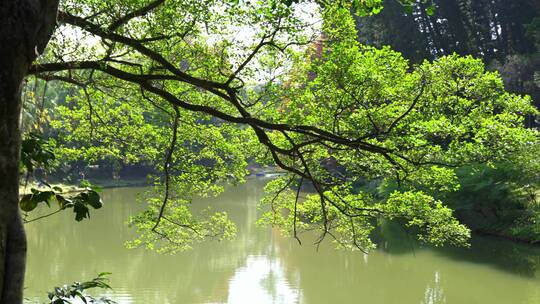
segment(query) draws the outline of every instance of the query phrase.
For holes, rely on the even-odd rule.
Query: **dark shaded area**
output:
[[[462,55],[471,55],[482,58],[487,62],[494,60],[504,61],[508,55],[531,53],[535,52],[535,43],[527,34],[527,26],[539,15],[534,1],[526,0],[474,0],[470,1],[460,0],[434,0],[437,9],[429,16],[426,5],[420,4],[414,7],[413,12],[408,14],[398,2],[393,0],[386,0],[384,10],[378,15],[358,18],[359,40],[367,44],[378,46],[389,45],[414,63],[418,63],[426,59],[433,59],[438,57],[455,53]]]
[[[471,239],[470,248],[464,248],[447,246],[439,248],[430,248],[444,257],[460,261],[465,261],[477,264],[484,264],[508,272],[518,275],[529,277],[533,277],[537,276],[540,270],[540,247],[511,241],[484,235],[476,235]],[[414,232],[406,230],[398,224],[390,222],[386,222],[378,228],[373,237],[379,249],[390,254],[409,254],[425,250],[427,246],[422,244],[415,239]]]
[[[463,260],[478,264],[485,264],[490,265],[498,269],[524,276],[535,277],[540,269],[540,247],[524,244],[487,236],[477,236],[472,238],[470,249],[450,247],[442,248],[436,251],[441,255],[457,260]]]

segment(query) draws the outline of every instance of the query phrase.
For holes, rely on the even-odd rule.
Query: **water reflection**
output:
[[[25,296],[32,299],[44,299],[50,287],[76,280],[89,279],[101,271],[113,272],[111,279],[114,290],[107,293],[120,303],[187,303],[284,303],[317,304],[338,303],[409,304],[475,303],[482,304],[540,304],[540,274],[535,267],[540,256],[540,249],[482,238],[473,241],[472,250],[454,249],[435,250],[418,246],[399,228],[395,230],[390,226],[383,226],[384,237],[379,250],[368,255],[334,250],[333,244],[323,244],[317,252],[310,242],[315,236],[304,235],[302,247],[293,239],[283,237],[274,229],[256,227],[254,223],[260,213],[255,204],[262,195],[263,181],[254,180],[245,185],[231,189],[218,198],[194,202],[194,208],[204,208],[210,204],[217,210],[226,210],[239,229],[238,237],[232,242],[206,242],[190,251],[172,256],[165,256],[142,250],[126,250],[122,244],[132,237],[134,232],[124,224],[126,219],[142,207],[135,204],[136,193],[143,189],[109,189],[104,192],[105,207],[93,213],[91,221],[75,223],[69,213],[28,225],[29,257]]]
[[[446,304],[446,299],[444,295],[444,290],[441,284],[440,279],[441,281],[440,274],[437,270],[434,274],[434,278],[433,282],[429,283],[425,291],[424,300],[420,303],[423,304]]]
[[[448,248],[436,251],[442,256],[456,260],[466,260],[478,264],[485,264],[500,270],[506,271],[513,274],[530,277],[540,277],[540,247],[511,242],[493,237],[474,237],[471,241],[471,250],[456,248]]]
[[[284,270],[279,260],[275,259],[270,259],[265,256],[248,256],[245,266],[238,269],[232,278],[229,283],[229,295],[227,300],[227,304],[257,303],[264,304],[268,303],[279,304],[288,304],[299,303],[301,296],[301,292],[296,288],[290,285],[285,276]]]
[[[394,255],[413,255],[420,250],[430,250],[446,258],[453,259],[457,261],[468,261],[477,264],[481,264],[518,275],[532,277],[540,277],[540,247],[516,242],[512,242],[499,238],[483,236],[474,236],[471,240],[471,248],[450,247],[434,248],[426,248],[421,244],[408,232],[396,223],[384,222],[375,232],[374,238],[379,250]]]

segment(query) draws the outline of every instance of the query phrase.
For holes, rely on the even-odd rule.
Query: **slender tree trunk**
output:
[[[19,195],[19,165],[21,134],[20,130],[21,94],[21,86],[29,66],[39,53],[43,51],[48,41],[56,23],[56,13],[58,5],[58,0],[0,0],[0,289],[0,304],[17,304],[22,303],[26,257],[26,239],[18,205]]]

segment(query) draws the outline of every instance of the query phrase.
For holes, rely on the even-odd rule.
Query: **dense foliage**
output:
[[[409,13],[405,14],[397,1],[388,0],[384,2],[385,8],[380,14],[356,19],[359,32],[359,40],[369,45],[380,46],[389,45],[414,62],[418,62],[456,53],[463,55],[472,55],[483,60],[491,69],[499,70],[505,81],[507,89],[514,93],[527,94],[533,96],[538,105],[540,101],[540,91],[536,81],[540,67],[538,52],[539,38],[538,34],[539,6],[538,1],[528,0],[507,1],[503,0],[433,0],[432,3],[435,8],[432,14],[428,14],[425,9],[426,4],[416,4]],[[533,119],[527,123],[533,125]]]
[[[495,70],[500,73],[506,89],[510,92],[530,95],[537,108],[540,104],[540,100],[538,76],[540,72],[539,49],[539,17],[538,2],[526,0],[509,1],[459,0],[443,1],[433,0],[435,10],[430,15],[423,8],[424,4],[413,5],[413,10],[404,14],[400,5],[394,1],[385,1],[385,8],[381,14],[357,18],[358,39],[364,43],[376,46],[389,45],[413,62],[419,63],[426,59],[433,59],[450,54],[472,55],[483,60],[489,70]],[[451,207],[457,210],[458,217],[474,230],[534,242],[538,241],[538,232],[537,208],[535,202],[539,176],[535,168],[537,149],[533,145],[527,149],[513,153],[511,160],[496,164],[467,166],[459,169],[458,173],[462,188],[446,199],[451,201]],[[537,116],[531,115],[525,118],[526,127],[538,127]],[[505,216],[494,216],[494,213],[503,213]]]
[[[302,231],[319,231],[320,241],[329,236],[343,247],[365,250],[374,247],[369,236],[380,218],[397,220],[416,230],[420,240],[437,245],[448,243],[466,246],[470,231],[455,219],[451,211],[435,193],[450,192],[460,187],[456,168],[467,164],[504,162],[512,152],[537,144],[537,131],[523,128],[525,116],[537,114],[528,97],[506,93],[499,74],[487,71],[480,60],[452,55],[413,65],[398,53],[387,48],[378,49],[358,43],[353,11],[363,8],[359,14],[376,12],[381,1],[326,2],[323,6],[299,1],[166,1],[64,1],[59,18],[62,23],[44,58],[29,71],[41,80],[64,82],[75,87],[66,91],[77,92],[64,101],[50,123],[60,159],[92,163],[107,160],[124,164],[137,163],[152,164],[158,171],[154,179],[156,187],[146,201],[149,208],[129,221],[140,231],[140,237],[129,244],[169,252],[185,249],[206,237],[225,239],[234,235],[235,228],[224,213],[207,211],[193,216],[189,207],[192,197],[220,194],[225,183],[243,182],[248,162],[275,164],[287,174],[268,184],[263,221],[282,228],[297,238]],[[377,180],[398,185],[387,197],[377,197],[354,186],[367,180]],[[303,197],[299,189],[308,183],[314,192]]]

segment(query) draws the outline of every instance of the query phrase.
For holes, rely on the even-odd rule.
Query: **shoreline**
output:
[[[103,189],[121,188],[140,187],[151,186],[151,183],[145,178],[141,179],[120,179],[116,180],[112,179],[90,179],[88,180],[91,184]],[[540,247],[540,241],[535,241],[500,233],[489,232],[481,229],[473,230],[472,233],[479,236],[487,236],[517,243],[525,244],[537,247]],[[59,187],[63,189],[62,193],[71,193],[80,191],[84,188],[74,184],[58,183],[49,183],[53,187]],[[245,177],[247,179],[271,178],[277,175],[281,174],[281,172],[277,172],[264,172],[264,176],[259,172],[253,172]],[[32,182],[27,185],[26,190],[22,184],[19,189],[20,196],[30,193],[30,188],[45,189],[45,187],[37,187],[38,183]]]

